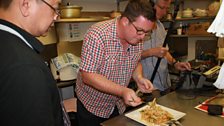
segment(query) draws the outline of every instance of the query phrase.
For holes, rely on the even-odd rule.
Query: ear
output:
[[[126,26],[129,24],[129,19],[127,17],[123,17],[122,20],[123,25]]]
[[[24,17],[27,17],[29,14],[31,3],[31,1],[29,0],[20,0],[19,4],[19,8],[21,13]]]

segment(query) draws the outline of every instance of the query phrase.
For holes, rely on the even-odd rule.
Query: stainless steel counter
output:
[[[158,100],[157,98],[157,103],[164,106],[186,113],[186,115],[182,118],[179,121],[185,126],[224,126],[224,118],[221,117],[208,115],[206,112],[203,112],[194,108],[196,106],[200,103],[198,102],[202,102],[209,98],[210,97],[199,96],[193,99],[186,99],[180,98],[180,96],[178,93],[174,92],[159,98]],[[108,120],[102,123],[103,126],[143,126],[143,125],[124,116],[124,115],[120,115],[116,117]]]

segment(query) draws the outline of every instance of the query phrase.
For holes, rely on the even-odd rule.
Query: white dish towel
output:
[[[219,89],[224,89],[224,64],[223,62],[221,69],[220,69],[218,77],[216,81],[213,85],[214,85]]]

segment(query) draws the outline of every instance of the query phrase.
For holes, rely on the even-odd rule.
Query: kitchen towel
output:
[[[224,64],[223,62],[221,69],[220,69],[218,77],[216,81],[213,85],[214,85],[219,89],[224,89]]]

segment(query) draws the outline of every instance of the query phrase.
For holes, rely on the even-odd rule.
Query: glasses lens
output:
[[[150,31],[146,32],[142,30],[137,30],[137,34],[140,35],[146,34],[144,35],[149,36],[150,36],[152,32],[153,31]]]
[[[60,16],[60,10],[55,8],[54,7],[44,0],[41,1],[43,2],[48,6],[59,16]]]

